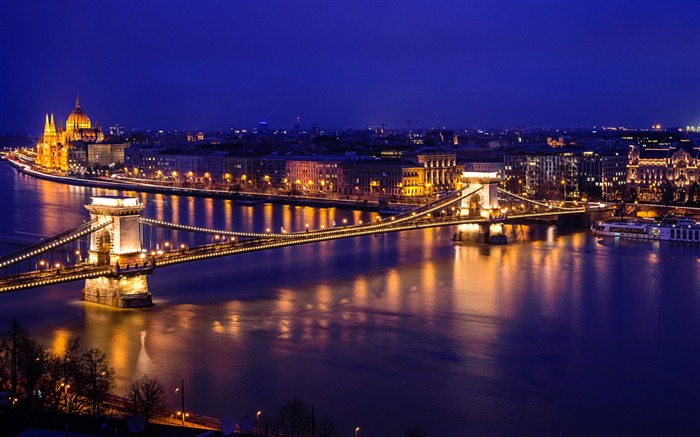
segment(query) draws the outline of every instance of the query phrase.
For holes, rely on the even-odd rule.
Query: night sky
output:
[[[407,128],[407,120],[417,120],[413,128],[449,127],[567,126],[620,125],[635,127],[700,125],[700,0],[626,1],[524,0],[222,1],[66,1],[0,0],[0,130],[4,132],[40,132],[46,111],[64,120],[72,109],[77,94],[91,121],[107,126],[117,123],[139,129],[203,129],[254,128],[260,120],[267,120],[271,128],[291,128],[299,115],[304,129],[316,122],[323,128],[360,128],[386,121],[389,128]]]

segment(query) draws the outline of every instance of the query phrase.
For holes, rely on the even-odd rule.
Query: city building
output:
[[[426,187],[424,166],[416,164],[415,162],[398,159],[364,159],[344,162],[340,167],[339,176],[339,188],[338,193],[342,196],[375,197],[379,198],[396,199],[407,197],[425,196],[430,187]]]
[[[288,182],[291,190],[302,193],[317,194],[337,193],[338,187],[339,165],[348,159],[342,156],[308,156],[300,157],[288,157],[286,160],[286,170]]]
[[[627,175],[627,168],[628,158],[626,153],[618,148],[605,147],[590,151],[584,151],[580,156],[578,181],[578,185],[582,195],[586,195],[591,198],[597,199],[616,200],[624,198]]]
[[[461,177],[461,171],[457,166],[455,153],[441,151],[437,149],[427,148],[416,150],[416,156],[418,164],[423,167],[424,171],[425,187],[427,196],[433,193],[454,190],[457,186]]]
[[[60,123],[56,124],[54,115],[46,115],[44,130],[37,143],[35,164],[47,170],[67,172],[69,168],[69,151],[78,142],[89,143],[99,143],[105,138],[100,126],[93,127],[89,118],[80,106],[79,99],[76,99],[76,106],[67,118],[65,128]],[[79,152],[72,155],[76,159],[82,156]]]
[[[686,200],[692,185],[696,188],[700,174],[698,168],[700,161],[700,151],[688,141],[681,141],[677,146],[661,147],[651,147],[631,146],[629,150],[629,160],[627,178],[627,190],[631,197],[644,201],[678,201],[682,202]]]

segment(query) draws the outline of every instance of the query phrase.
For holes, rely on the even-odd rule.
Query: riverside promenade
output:
[[[380,199],[375,197],[365,198],[354,196],[341,197],[337,195],[319,196],[284,194],[273,190],[243,191],[232,191],[228,188],[217,186],[208,187],[186,186],[175,185],[168,182],[145,179],[118,177],[82,177],[68,176],[36,170],[33,166],[12,158],[8,155],[4,155],[0,162],[6,162],[22,173],[41,179],[72,185],[109,189],[134,191],[185,196],[228,199],[243,205],[252,205],[260,203],[270,203],[327,208],[334,207],[338,208],[371,211],[379,210]],[[416,206],[426,203],[427,199],[423,198],[410,203],[402,202],[391,202],[397,206]]]

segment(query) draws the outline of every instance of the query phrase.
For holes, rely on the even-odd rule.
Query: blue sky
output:
[[[405,128],[409,119],[419,128],[445,127],[566,126],[618,125],[645,127],[658,122],[665,126],[700,125],[700,2],[695,0],[633,1],[564,0],[554,1],[528,0],[222,1],[70,1],[0,0],[0,131],[40,132],[46,111],[66,119],[79,92],[82,106],[94,122],[146,129],[180,129],[251,128],[266,119],[272,128],[290,128],[299,115],[305,128],[315,122],[325,128],[363,127],[385,121],[393,128]]]

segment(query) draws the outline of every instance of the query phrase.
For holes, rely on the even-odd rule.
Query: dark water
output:
[[[156,271],[148,280],[156,305],[147,310],[116,310],[80,302],[80,282],[0,295],[0,326],[17,316],[46,346],[58,348],[71,336],[80,336],[86,346],[104,349],[115,368],[119,392],[144,373],[154,374],[171,388],[171,406],[180,405],[173,389],[185,378],[187,408],[209,416],[236,417],[262,410],[261,424],[294,395],[315,406],[318,414],[328,413],[346,437],[359,425],[361,436],[402,436],[405,429],[420,424],[431,436],[630,435],[669,436],[700,436],[700,247],[670,243],[600,240],[583,231],[562,232],[554,227],[526,229],[527,241],[506,246],[456,245],[451,242],[452,229],[425,230],[294,247],[170,267]],[[148,217],[218,228],[262,231],[266,228],[295,230],[343,221],[371,220],[370,214],[350,211],[265,205],[237,206],[222,200],[151,195],[140,195]],[[112,192],[60,185],[19,175],[6,165],[0,165],[0,234],[26,233],[52,235],[86,220],[90,195]]]

